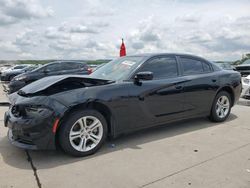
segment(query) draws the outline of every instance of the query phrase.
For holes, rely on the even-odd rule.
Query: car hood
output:
[[[43,78],[32,83],[24,87],[18,91],[18,94],[22,96],[27,96],[46,95],[50,95],[61,92],[80,88],[89,87],[108,84],[113,83],[114,81],[102,79],[94,78],[88,76],[74,75],[61,75],[59,76],[51,76]]]

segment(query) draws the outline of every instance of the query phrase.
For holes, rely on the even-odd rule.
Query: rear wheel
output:
[[[219,122],[225,121],[229,115],[231,111],[232,103],[231,97],[229,93],[225,91],[222,91],[217,94],[213,103],[213,105],[211,111],[210,118],[212,121]]]
[[[105,140],[107,136],[107,124],[105,118],[98,111],[92,110],[86,110],[82,111],[77,111],[72,114],[66,121],[62,123],[59,133],[59,142],[63,150],[67,153],[74,156],[85,156],[90,155],[96,152],[101,146]]]

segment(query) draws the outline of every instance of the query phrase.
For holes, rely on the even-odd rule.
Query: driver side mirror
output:
[[[147,72],[139,72],[135,75],[134,80],[134,81],[136,84],[140,83],[140,80],[152,80],[153,78],[153,73],[149,71],[145,71]]]

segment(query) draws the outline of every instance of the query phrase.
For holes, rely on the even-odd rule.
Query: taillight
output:
[[[87,70],[89,75],[90,74],[93,72],[91,68],[88,68]]]

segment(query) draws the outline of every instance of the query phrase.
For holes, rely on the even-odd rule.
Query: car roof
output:
[[[48,65],[56,63],[66,63],[64,62],[73,63],[78,63],[85,64],[87,63],[83,61],[79,61],[75,60],[76,61],[72,60],[65,60],[61,61],[52,61],[44,65]]]
[[[150,58],[156,56],[167,55],[180,56],[184,56],[192,58],[196,58],[201,59],[208,61],[209,60],[207,60],[202,57],[190,54],[182,53],[143,53],[141,54],[129,55],[126,57],[146,57]]]

